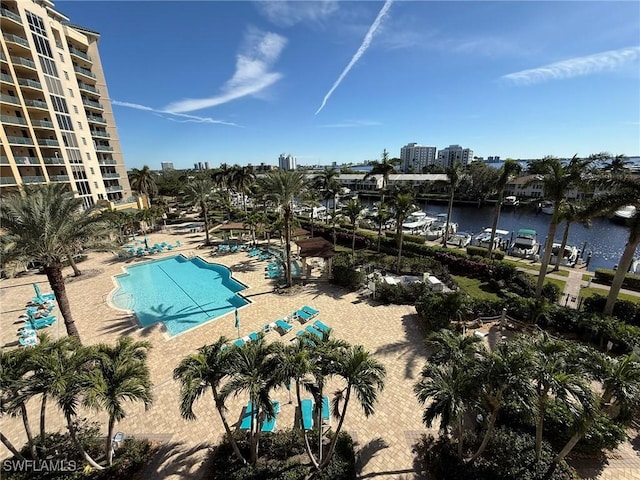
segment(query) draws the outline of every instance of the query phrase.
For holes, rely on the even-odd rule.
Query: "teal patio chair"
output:
[[[313,429],[313,411],[314,405],[313,400],[309,399],[303,399],[301,402],[301,415],[302,425],[305,430],[309,430]]]

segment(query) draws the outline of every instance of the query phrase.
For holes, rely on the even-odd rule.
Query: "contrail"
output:
[[[349,63],[338,78],[334,84],[325,96],[320,107],[315,113],[316,115],[322,110],[333,93],[343,80],[352,68],[366,51],[369,47],[372,41],[374,35],[394,0],[386,0],[386,1],[376,18],[370,27],[361,45]]]

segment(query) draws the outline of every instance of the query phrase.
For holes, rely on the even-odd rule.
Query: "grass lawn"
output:
[[[556,285],[559,289],[561,293],[564,292],[565,286],[566,286],[566,282],[562,280],[551,278],[547,277],[545,277],[545,284],[547,283],[551,283]]]
[[[589,287],[582,287],[579,295],[583,298],[587,298],[597,294],[605,296],[608,295],[608,290],[604,289]],[[619,293],[618,298],[620,300],[625,300],[640,304],[640,296],[636,296],[630,295],[623,293]]]
[[[540,271],[541,265],[533,264],[525,262],[516,261],[508,259],[503,260],[503,261],[518,268],[524,268],[522,269],[530,270],[536,273]],[[552,271],[553,267],[548,267],[547,274],[552,273],[556,275],[561,276],[568,277],[570,272],[566,270]]]
[[[494,301],[500,299],[495,293],[487,291],[486,286],[486,282],[482,282],[477,279],[468,278],[463,276],[452,275],[452,276],[460,287],[464,291],[473,298],[490,300]]]
[[[588,282],[589,280],[594,278],[594,275],[588,274],[583,274],[582,276],[582,280]]]

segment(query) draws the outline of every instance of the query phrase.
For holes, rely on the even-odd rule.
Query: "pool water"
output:
[[[176,335],[208,321],[226,314],[250,302],[238,294],[247,287],[231,277],[231,271],[225,266],[206,262],[198,257],[189,259],[180,255],[125,268],[128,272],[114,277],[119,286],[111,295],[111,303],[118,308],[135,312],[139,322],[144,327],[160,322],[164,323],[170,335]]]

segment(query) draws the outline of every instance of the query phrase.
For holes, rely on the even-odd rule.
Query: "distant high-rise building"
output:
[[[209,170],[210,169],[210,165],[208,161],[206,162],[204,162],[205,170]]]
[[[436,147],[418,145],[417,143],[409,143],[400,149],[401,168],[403,172],[407,172],[422,173],[423,169],[427,166],[435,164],[436,158]]]
[[[286,155],[284,153],[279,156],[279,168],[285,170],[295,170],[296,168],[296,157],[295,157],[290,154]]]
[[[161,162],[161,168],[163,171],[170,170],[174,170],[174,167],[173,162]]]
[[[98,48],[99,33],[71,24],[68,18],[55,10],[51,0],[3,0],[0,12],[0,111],[0,182],[2,194],[18,191],[28,184],[63,183],[82,200],[86,209],[100,200],[116,202],[127,201],[132,194],[127,175]]]
[[[500,162],[500,156],[488,156],[487,158],[487,162],[491,163]]]
[[[463,167],[474,161],[473,160],[473,150],[467,148],[463,149],[460,145],[451,145],[448,147],[438,151],[437,164],[442,167],[447,168],[459,162]]]

